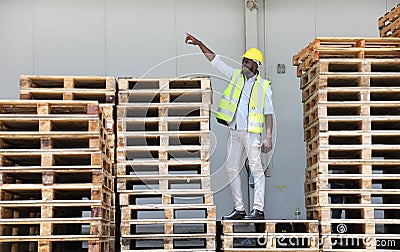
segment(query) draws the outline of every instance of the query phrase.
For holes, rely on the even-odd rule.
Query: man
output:
[[[229,127],[229,135],[227,145],[227,156],[226,169],[230,184],[234,206],[233,212],[228,215],[222,217],[223,220],[227,220],[246,219],[251,220],[264,219],[264,206],[265,178],[261,160],[261,151],[269,152],[272,148],[272,134],[273,122],[272,93],[269,81],[263,80],[260,76],[258,68],[263,62],[262,52],[255,48],[248,49],[242,57],[242,69],[235,69],[225,64],[219,55],[217,55],[200,41],[190,34],[186,33],[185,43],[198,46],[205,56],[211,63],[215,67],[223,73],[231,80],[221,99],[216,117],[219,122]],[[253,210],[247,216],[244,206],[241,187],[241,182],[239,174],[243,162],[242,155],[245,152],[249,161],[250,170],[254,178],[254,197]],[[264,122],[266,130],[266,137],[263,141],[261,137],[263,130]]]

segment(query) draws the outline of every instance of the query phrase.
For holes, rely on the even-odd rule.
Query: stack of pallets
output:
[[[223,220],[223,234],[221,238],[222,242],[221,251],[267,251],[273,251],[319,251],[319,238],[318,221],[306,220],[255,220],[257,221],[239,220],[231,221]]]
[[[380,37],[395,37],[399,38],[400,36],[400,3],[395,7],[393,7],[391,11],[387,13],[383,16],[378,19],[378,25],[380,33]]]
[[[105,233],[97,238],[99,232],[90,230],[90,240],[76,235],[79,231],[72,229],[65,229],[64,236],[69,236],[67,245],[54,245],[53,240],[39,233],[35,233],[37,241],[46,241],[43,246],[39,244],[39,251],[63,251],[69,248],[75,251],[114,251],[115,243],[115,229],[114,184],[112,175],[113,167],[115,139],[114,128],[114,109],[116,89],[116,81],[114,77],[91,76],[43,76],[21,75],[20,80],[20,99],[25,100],[35,100],[38,108],[36,123],[28,124],[24,115],[14,117],[13,125],[29,125],[25,133],[28,139],[30,133],[35,141],[40,143],[39,148],[46,152],[50,159],[41,163],[35,164],[42,167],[43,174],[52,173],[55,168],[51,165],[52,157],[61,157],[59,166],[65,164],[61,171],[56,174],[57,177],[67,177],[66,181],[57,186],[57,190],[66,191],[65,199],[79,195],[79,190],[73,189],[76,183],[82,184],[86,191],[90,192],[91,188],[98,190],[100,196],[90,195],[84,195],[90,200],[100,201],[103,208],[102,212],[95,210],[90,214],[90,202],[84,204],[78,203],[71,214],[76,216],[80,211],[82,220],[77,217],[69,220],[71,225],[82,226],[81,232],[87,232],[85,225],[80,223],[92,218],[107,224]],[[25,251],[21,244],[26,240],[21,238],[22,243],[5,245],[16,251]],[[42,218],[31,222],[40,221],[45,217],[53,217],[60,214],[46,213]],[[19,142],[12,141],[7,148],[12,149],[14,145],[18,148]],[[94,108],[86,113],[82,108],[89,105]],[[90,151],[103,153],[95,159]],[[53,182],[43,182],[43,188],[47,189],[47,183],[52,186]],[[29,109],[27,114],[35,113],[35,109]],[[83,178],[77,178],[76,174],[83,173]],[[21,173],[32,174],[22,168]],[[75,120],[76,114],[80,114],[81,119]],[[10,183],[18,183],[19,179],[14,179]],[[53,234],[50,229],[43,234]],[[81,159],[82,151],[87,153]],[[86,129],[86,137],[81,131]],[[74,206],[75,202],[71,201],[70,206]],[[17,129],[19,131],[24,131],[24,128]],[[96,189],[100,184],[102,189]],[[56,207],[62,207],[63,203]],[[66,222],[61,219],[60,223]],[[23,181],[30,181],[28,178]],[[61,113],[57,114],[59,109]],[[89,176],[92,171],[93,175]],[[93,223],[89,224],[94,227]],[[17,162],[16,166],[20,166]]]
[[[101,132],[105,127],[99,119],[99,107],[97,102],[75,101],[50,101],[12,100],[0,102],[0,184],[0,250],[13,252],[26,251],[48,252],[53,251],[82,251],[105,252],[110,250],[110,208],[113,185],[111,174],[112,165],[104,148],[106,140]]]
[[[298,67],[298,74],[301,78],[302,99],[304,107],[304,138],[307,150],[307,161],[305,190],[307,215],[308,219],[321,220],[321,247],[326,251],[357,248],[373,251],[377,249],[398,249],[400,242],[400,230],[397,224],[400,219],[400,66],[400,39],[378,38],[317,38],[293,58],[293,64]]]
[[[118,79],[117,134],[117,191],[121,213],[121,251],[128,251],[152,249],[162,251],[215,251],[216,215],[210,184],[210,143],[209,114],[212,96],[210,78],[194,77],[175,79],[146,79],[122,78]]]

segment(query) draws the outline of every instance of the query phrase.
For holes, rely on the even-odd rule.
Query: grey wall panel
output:
[[[32,22],[33,18],[32,13],[32,0],[23,0],[19,1],[9,0],[5,0],[0,2],[0,58],[1,56],[0,65],[0,98],[5,99],[15,99],[19,97],[19,78],[21,74],[29,74],[33,72],[33,56],[32,52],[33,46],[33,29]]]
[[[107,73],[117,76],[158,77],[171,77],[176,75],[176,37],[175,24],[176,20],[175,5],[175,0],[152,0],[142,1],[120,0],[115,0],[111,1],[107,1],[107,40]]]
[[[386,10],[387,12],[391,10],[391,9],[395,7],[399,4],[400,4],[400,2],[397,0],[386,0]]]
[[[335,1],[325,0],[318,0],[316,3],[316,35],[324,37],[379,37],[379,31],[377,21],[386,11],[386,1],[364,0],[363,1],[357,0],[339,0]]]
[[[34,12],[34,50],[35,74],[50,75],[104,75],[105,71],[105,42],[104,44],[105,28],[104,2],[95,0],[80,1],[78,0],[67,1],[61,0],[35,0],[33,8]]]
[[[296,76],[296,69],[292,65],[292,56],[311,41],[315,37],[314,30],[315,25],[314,14],[314,0],[295,1],[297,0],[270,1],[266,0],[266,30],[267,34],[266,47],[266,71],[272,82],[274,108],[276,121],[275,125],[276,131],[275,147],[272,162],[270,166],[272,176],[267,179],[266,198],[266,210],[267,218],[288,219],[294,218],[294,211],[297,203],[300,207],[304,207],[304,192],[303,187],[305,175],[305,151],[303,139],[303,134],[301,92],[299,86],[299,80]],[[277,64],[286,64],[286,74],[277,74]],[[302,208],[302,217],[306,216]]]
[[[176,25],[177,35],[177,45],[178,53],[177,66],[178,76],[185,75],[208,75],[212,76],[213,100],[211,115],[211,184],[212,189],[215,193],[214,200],[217,207],[217,214],[218,218],[232,211],[231,195],[228,186],[228,181],[225,170],[226,150],[226,145],[228,134],[228,129],[215,121],[215,114],[219,100],[223,91],[229,82],[218,70],[214,69],[198,48],[193,46],[184,44],[185,32],[190,32],[205,43],[208,47],[216,53],[222,56],[226,62],[234,67],[240,67],[241,56],[245,50],[244,39],[244,3],[241,1],[233,1],[227,0],[221,1],[205,0],[199,6],[198,1],[177,1],[177,21]],[[245,195],[247,195],[247,175],[244,171],[241,173],[242,179],[242,185]]]

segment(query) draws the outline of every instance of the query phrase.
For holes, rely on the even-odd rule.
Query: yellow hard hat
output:
[[[261,51],[256,48],[250,48],[243,54],[242,58],[245,58],[250,59],[256,61],[258,61],[260,64],[261,66],[263,63],[263,56],[261,52]]]

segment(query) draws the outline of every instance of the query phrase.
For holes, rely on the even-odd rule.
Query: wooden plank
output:
[[[118,86],[120,91],[129,90],[157,89],[164,90],[177,89],[181,89],[183,88],[188,90],[195,89],[200,89],[204,90],[211,89],[211,84],[209,76],[199,77],[194,76],[192,77],[188,77],[170,78],[142,78],[126,77],[122,77],[118,78]]]
[[[176,104],[188,102],[200,102],[208,104],[212,104],[212,90],[205,90],[198,88],[194,89],[169,89],[165,90],[155,89],[146,89],[124,90],[118,92],[119,99],[118,103],[121,105],[128,103],[172,103]]]

